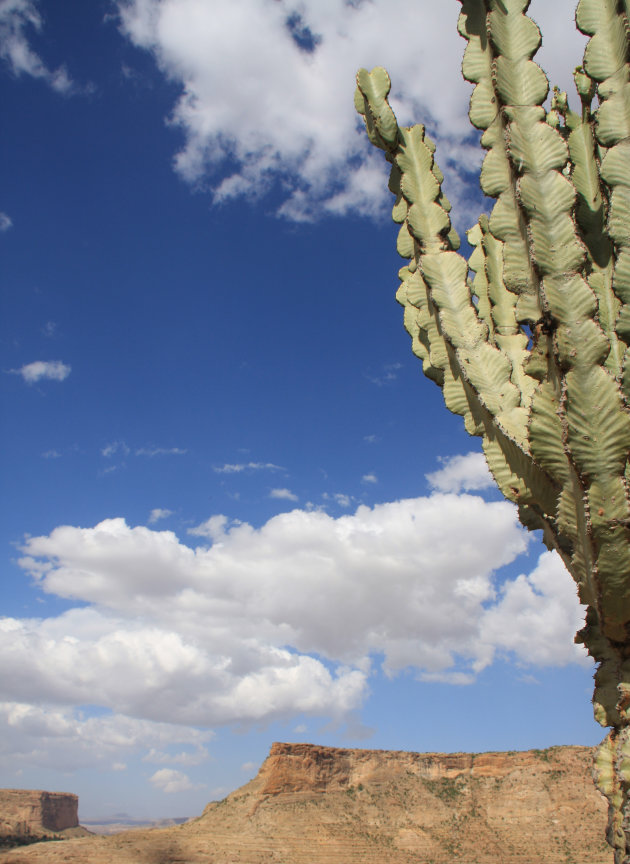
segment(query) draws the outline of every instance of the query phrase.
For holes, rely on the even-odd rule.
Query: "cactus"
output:
[[[404,323],[425,374],[441,387],[447,408],[463,417],[467,432],[481,437],[487,463],[503,495],[516,504],[524,527],[541,531],[545,544],[558,552],[577,584],[579,598],[588,607],[585,626],[576,636],[597,663],[593,701],[596,720],[611,729],[594,759],[594,780],[609,802],[608,840],[615,852],[615,863],[630,862],[630,502],[628,493],[630,433],[630,0],[579,0],[575,23],[590,39],[574,76],[580,108],[572,112],[566,94],[554,89],[549,112],[543,106],[550,90],[546,75],[533,59],[542,39],[537,25],[525,14],[530,0],[461,0],[458,30],[467,42],[461,71],[474,86],[468,114],[486,152],[479,178],[483,192],[496,201],[489,217],[483,215],[466,235],[473,250],[468,262],[458,254],[459,240],[449,217],[450,205],[441,188],[443,176],[435,160],[435,147],[422,125],[400,128],[387,99],[391,84],[385,69],[359,70],[354,105],[363,116],[370,141],[383,150],[391,166],[389,188],[395,196],[392,219],[400,225],[396,247],[406,263],[399,272],[397,299],[404,308]]]

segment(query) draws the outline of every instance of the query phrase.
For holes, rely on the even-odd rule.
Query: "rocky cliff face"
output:
[[[16,840],[31,841],[37,838],[42,838],[79,828],[78,815],[78,798],[75,794],[50,792],[38,790],[0,789],[0,838],[12,838]]]
[[[404,775],[417,777],[420,781],[434,781],[467,777],[500,779],[515,771],[540,768],[541,762],[549,762],[552,757],[574,753],[584,754],[587,748],[555,748],[545,751],[470,754],[466,753],[440,754],[330,748],[307,744],[274,743],[256,779],[262,783],[261,795],[270,795],[294,793],[346,791],[363,783],[376,784],[389,783],[395,778]]]
[[[593,787],[590,775],[592,752],[589,748],[561,747],[520,753],[432,754],[326,748],[304,744],[275,744],[256,778],[221,802],[209,803],[201,817],[181,826],[157,831],[132,831],[112,837],[96,837],[25,848],[0,855],[0,864],[38,862],[143,864],[153,860],[163,864],[270,864],[448,864],[541,864],[612,864],[612,855],[604,841],[607,805]]]

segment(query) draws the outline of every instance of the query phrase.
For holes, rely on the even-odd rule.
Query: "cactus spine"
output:
[[[474,84],[469,115],[487,151],[479,179],[484,193],[497,200],[489,217],[482,216],[467,235],[473,251],[468,262],[458,254],[459,239],[452,226],[433,144],[422,125],[400,128],[387,99],[391,84],[385,69],[359,70],[355,102],[372,143],[383,150],[391,166],[389,188],[396,197],[392,217],[400,226],[396,248],[407,262],[399,272],[397,299],[404,308],[404,322],[426,375],[441,386],[447,408],[463,417],[468,433],[482,437],[485,457],[501,492],[518,506],[520,520],[529,530],[541,529],[545,544],[558,552],[577,584],[580,600],[588,606],[586,625],[576,636],[598,663],[593,701],[596,720],[611,729],[598,751],[594,768],[595,781],[609,802],[608,840],[615,851],[615,863],[630,862],[630,423],[630,0],[579,0],[576,16],[577,27],[590,37],[582,63],[574,75],[580,103],[578,114],[569,109],[566,94],[555,91],[549,113],[543,106],[550,89],[546,75],[532,59],[541,43],[540,29],[526,14],[530,0],[463,0],[457,28],[467,42],[461,71]]]

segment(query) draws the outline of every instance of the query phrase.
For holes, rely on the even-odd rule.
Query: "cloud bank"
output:
[[[44,21],[38,9],[39,4],[33,0],[1,0],[0,5],[0,58],[4,61],[15,76],[26,75],[41,79],[59,93],[68,94],[75,88],[64,65],[53,70],[49,68],[31,45],[33,35],[42,30]]]
[[[464,43],[455,30],[460,4],[419,0],[235,0],[221,5],[199,0],[115,0],[121,35],[153,57],[162,75],[181,91],[166,122],[181,133],[183,142],[174,158],[174,168],[188,183],[210,190],[215,203],[237,198],[254,199],[273,191],[278,215],[299,222],[327,215],[383,214],[389,205],[384,158],[369,146],[352,104],[356,69],[384,64],[393,79],[392,102],[401,124],[424,121],[439,144],[438,161],[447,175],[445,190],[455,205],[454,218],[462,231],[476,220],[481,198],[475,176],[483,155],[466,117],[471,86],[461,78],[460,69]],[[1,0],[0,5],[0,57],[14,74],[37,77],[62,94],[78,91],[63,65],[51,70],[32,45],[45,25],[38,0]],[[536,58],[548,74],[551,82],[574,94],[570,71],[581,62],[585,40],[574,28],[574,0],[532,1],[529,12],[543,29],[543,45]]]
[[[446,193],[462,206],[460,215],[474,222],[467,197],[479,198],[476,181],[468,175],[479,167],[482,155],[466,118],[471,86],[461,79],[460,68],[464,42],[455,31],[460,4],[422,0],[236,0],[222,5],[200,0],[118,0],[121,32],[135,45],[151,54],[165,77],[181,89],[168,121],[183,134],[183,144],[174,159],[175,169],[188,183],[210,185],[215,202],[244,197],[250,200],[273,189],[282,197],[278,214],[297,221],[328,214],[360,213],[370,215],[381,212],[389,200],[384,159],[369,147],[353,107],[354,78],[358,67],[386,66],[393,80],[393,103],[401,124],[424,121],[439,140],[438,162],[452,178]],[[572,93],[571,70],[581,62],[584,40],[574,29],[574,0],[558,0],[553,4],[535,0],[529,9],[547,37],[537,58],[555,83]]]
[[[410,667],[419,679],[468,683],[500,655],[522,665],[558,666],[590,662],[572,639],[584,620],[571,580],[557,556],[545,552],[531,573],[501,580],[496,573],[525,550],[528,538],[507,501],[487,502],[477,495],[434,492],[431,496],[376,505],[334,518],[321,511],[296,509],[276,516],[258,528],[216,515],[188,533],[206,538],[207,544],[189,548],[173,532],[129,525],[121,518],[108,519],[90,528],[59,526],[48,535],[26,538],[19,563],[44,593],[68,600],[73,606],[59,616],[0,619],[0,724],[8,731],[3,759],[13,761],[8,746],[23,759],[56,760],[73,737],[86,746],[102,737],[93,759],[108,759],[108,741],[125,732],[124,751],[144,743],[152,761],[195,765],[212,726],[266,723],[305,714],[343,722],[359,709],[367,696],[371,673],[380,665],[389,676]],[[98,705],[105,716],[82,716],[81,705]],[[158,774],[157,786],[179,782],[174,775]],[[60,741],[57,756],[45,749],[55,739]],[[453,483],[453,462],[442,470]],[[462,476],[468,476],[469,464],[461,461]],[[179,745],[179,754],[159,755]]]

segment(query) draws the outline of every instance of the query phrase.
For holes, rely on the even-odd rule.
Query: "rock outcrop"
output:
[[[590,779],[592,749],[580,747],[557,747],[543,751],[473,754],[432,754],[328,748],[304,744],[274,744],[257,777],[222,801],[209,804],[200,818],[166,830],[131,831],[112,837],[94,837],[20,849],[0,855],[0,864],[27,862],[78,864],[144,864],[149,861],[164,864],[347,864],[497,864],[568,864],[612,864],[612,853],[604,841],[607,806]]]
[[[40,839],[52,839],[71,836],[82,833],[78,820],[78,798],[75,794],[50,792],[40,790],[0,789],[0,843],[7,845],[35,842]]]

